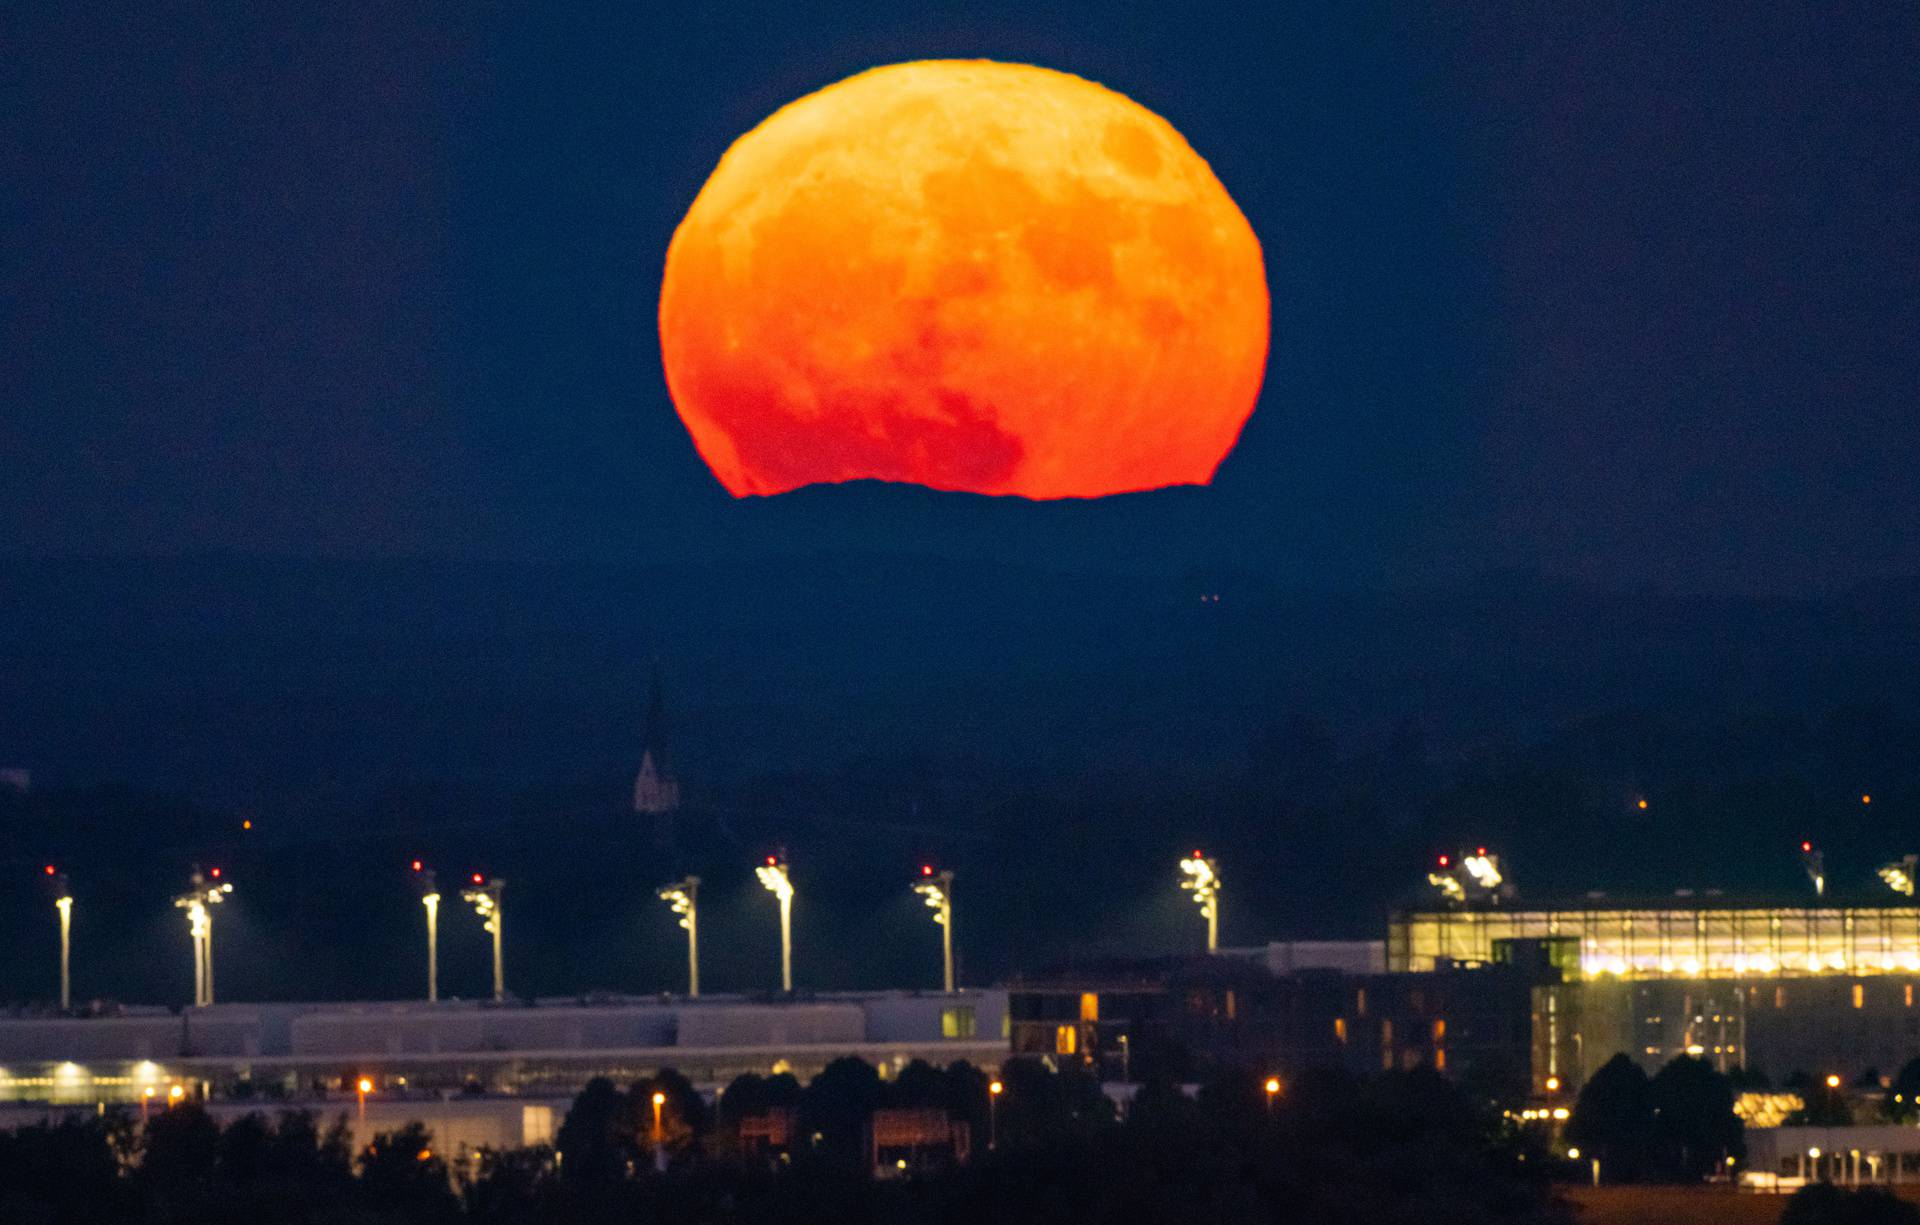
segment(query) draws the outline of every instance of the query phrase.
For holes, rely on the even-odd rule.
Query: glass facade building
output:
[[[1920,905],[1803,907],[1743,906],[1712,898],[1676,898],[1656,906],[1628,906],[1598,901],[1579,906],[1548,908],[1459,907],[1404,911],[1392,917],[1387,948],[1388,969],[1394,972],[1428,971],[1451,964],[1468,966],[1506,961],[1519,945],[1541,947],[1565,979],[1710,979],[1764,977],[1833,977],[1920,973]]]

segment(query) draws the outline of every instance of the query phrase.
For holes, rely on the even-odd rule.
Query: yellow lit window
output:
[[[1094,993],[1083,993],[1080,998],[1079,1018],[1085,1022],[1097,1022],[1099,1018],[1099,996]]]
[[[1337,1041],[1344,1046],[1348,1041],[1348,1027],[1345,1017],[1336,1017],[1334,1021],[1334,1032]]]
[[[1056,1034],[1056,1054],[1071,1055],[1076,1053],[1078,1034],[1077,1026],[1064,1024],[1057,1027]]]
[[[1446,1020],[1442,1018],[1436,1018],[1432,1026],[1433,1040],[1436,1045],[1445,1041],[1447,1029]]]
[[[1904,1005],[1908,1008],[1912,1008],[1914,1004],[1914,987],[1912,983],[1907,983],[1904,989]]]
[[[941,1027],[942,1037],[948,1039],[967,1039],[976,1036],[977,1020],[974,1008],[970,1006],[957,1006],[941,1009]]]
[[[1864,983],[1854,983],[1852,987],[1852,1006],[1856,1009],[1864,1008],[1865,998]]]
[[[1774,1006],[1777,1010],[1786,1008],[1787,994],[1785,986],[1776,986],[1774,993]]]

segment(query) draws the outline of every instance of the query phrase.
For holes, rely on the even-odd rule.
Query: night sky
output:
[[[0,21],[0,346],[0,553],[390,555],[628,562],[747,549],[990,547],[1009,520],[969,537],[970,499],[904,524],[881,497],[798,498],[783,512],[730,502],[700,462],[665,397],[653,320],[666,239],[728,142],[791,97],[878,63],[938,55],[1028,60],[1094,78],[1159,110],[1208,158],[1265,243],[1274,303],[1273,355],[1261,406],[1209,494],[1132,506],[1125,528],[1147,565],[1203,554],[1290,581],[1404,583],[1504,567],[1692,590],[1833,590],[1916,568],[1920,396],[1920,8],[1877,3],[1821,12],[1741,6],[1266,6],[1017,4],[432,6],[14,5]]]

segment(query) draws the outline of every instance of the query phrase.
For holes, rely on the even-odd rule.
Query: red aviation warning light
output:
[[[52,877],[56,875],[56,867],[51,864],[46,864],[43,869],[45,876]]]
[[[419,872],[423,870],[423,862],[418,859],[413,859],[410,865],[412,871]]]

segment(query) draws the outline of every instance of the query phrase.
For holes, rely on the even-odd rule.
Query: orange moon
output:
[[[1075,76],[1031,66],[984,61],[921,61],[870,70],[788,104],[731,145],[674,234],[667,254],[658,323],[669,392],[703,459],[734,496],[775,494],[813,483],[871,479],[1034,499],[1089,497],[1210,481],[1255,406],[1268,351],[1269,301],[1260,243],[1211,168],[1167,121],[1125,96]]]

